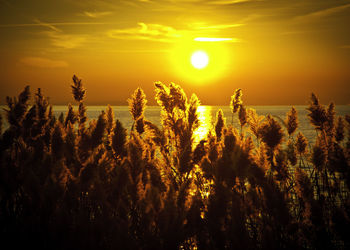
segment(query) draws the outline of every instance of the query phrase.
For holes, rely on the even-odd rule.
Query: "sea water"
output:
[[[226,119],[226,125],[234,124],[232,125],[240,130],[240,126],[237,113],[233,115],[233,120],[232,117],[231,108],[228,106],[200,106],[198,110],[200,125],[197,132],[202,138],[210,131],[216,120],[216,114],[220,108],[221,109]],[[299,126],[297,131],[301,131],[311,144],[314,142],[317,134],[316,130],[311,124],[309,118],[307,117],[308,111],[306,110],[308,106],[294,106],[298,113]],[[269,114],[281,123],[281,120],[285,120],[287,112],[291,110],[291,106],[246,106],[246,108],[255,109],[258,115],[262,115],[265,116]],[[128,106],[111,106],[114,112],[115,119],[119,119],[122,123],[124,127],[130,130],[133,122]],[[155,124],[161,127],[161,108],[158,106],[147,106],[145,113],[145,118]],[[101,112],[106,110],[107,106],[87,106],[87,117],[90,119],[97,119]],[[338,105],[336,108],[336,115],[341,116],[350,115],[350,105]],[[62,111],[66,115],[68,109],[67,106],[53,106],[54,116],[58,117]],[[248,132],[249,130],[247,125],[244,129]],[[74,111],[78,109],[78,107],[74,107]]]
[[[234,124],[233,126],[240,130],[238,115],[234,113],[233,120],[230,106],[200,106],[198,110],[200,125],[196,132],[198,137],[204,138],[206,134],[210,131],[215,122],[217,110],[221,109],[226,119],[226,125]],[[306,110],[307,106],[294,106],[298,113],[299,126],[297,131],[302,132],[311,144],[314,142],[317,134],[316,130],[311,124],[308,117],[307,118],[308,111]],[[281,123],[281,120],[285,120],[287,112],[291,110],[291,106],[246,106],[247,109],[251,108],[256,110],[257,114],[265,116],[269,114]],[[130,131],[133,121],[128,106],[111,106],[114,112],[115,119],[119,119],[122,123],[124,127]],[[161,127],[161,108],[158,106],[147,106],[145,112],[145,118],[155,124]],[[107,106],[87,106],[87,114],[88,120],[97,119],[101,112],[106,110]],[[350,105],[338,105],[336,108],[336,115],[341,116],[350,115]],[[66,114],[69,106],[54,105],[52,110],[57,119],[61,113]],[[8,127],[5,117],[4,106],[1,106],[0,114],[3,116],[3,129]],[[248,126],[245,126],[244,131],[249,132]],[[78,110],[78,106],[73,106],[74,110]]]

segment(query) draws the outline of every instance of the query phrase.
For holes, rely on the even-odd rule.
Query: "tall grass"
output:
[[[298,128],[297,113],[293,106],[282,124],[270,116],[258,116],[254,110],[243,107],[241,88],[236,90],[231,99],[232,116],[237,115],[241,124],[238,129],[226,123],[222,111],[218,110],[215,123],[212,129],[199,143],[195,141],[195,131],[200,125],[197,108],[201,103],[194,94],[189,99],[180,86],[174,84],[166,85],[160,82],[155,83],[156,99],[161,108],[161,127],[157,126],[145,118],[146,96],[140,87],[136,90],[129,101],[130,111],[134,121],[131,131],[127,131],[119,120],[115,118],[110,106],[95,119],[87,124],[86,110],[84,99],[86,92],[80,78],[73,76],[72,92],[74,99],[79,105],[77,111],[69,104],[67,113],[56,119],[48,102],[39,88],[35,95],[33,104],[29,105],[30,91],[28,86],[15,98],[7,98],[6,119],[10,126],[4,131],[0,130],[0,225],[2,244],[10,244],[11,248],[30,247],[45,249],[288,249],[346,249],[350,247],[348,232],[350,224],[350,116],[337,117],[332,103],[327,107],[322,106],[316,95],[312,94],[307,116],[317,132],[317,141],[311,146]]]

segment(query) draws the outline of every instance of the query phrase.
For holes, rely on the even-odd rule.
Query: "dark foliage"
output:
[[[278,121],[271,117],[258,116],[255,111],[244,107],[241,99],[242,89],[237,89],[231,99],[232,114],[238,113],[240,132],[232,126],[227,126],[221,110],[217,112],[216,121],[208,135],[198,141],[194,132],[200,126],[197,109],[200,103],[194,94],[189,100],[181,87],[175,84],[155,83],[156,99],[161,108],[161,128],[148,121],[144,115],[146,98],[141,88],[136,90],[129,102],[131,115],[134,121],[132,130],[128,132],[114,115],[111,106],[96,119],[87,124],[86,109],[83,103],[85,92],[81,80],[73,76],[72,95],[79,104],[77,113],[70,104],[67,113],[56,119],[52,114],[52,108],[40,90],[36,93],[33,105],[29,105],[29,86],[16,98],[7,98],[6,118],[9,126],[4,132],[0,123],[0,235],[3,246],[8,245],[12,248],[59,249],[349,249],[350,200],[349,196],[350,180],[350,116],[336,117],[334,103],[324,108],[315,95],[311,97],[308,116],[318,133],[316,142],[309,150],[306,138],[299,132],[297,114],[294,108],[288,113],[285,123],[287,130],[287,136]],[[247,124],[250,133],[244,132]],[[283,138],[289,139],[284,145]]]

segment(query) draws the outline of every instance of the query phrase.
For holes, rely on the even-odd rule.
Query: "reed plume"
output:
[[[76,114],[73,109],[73,107],[69,102],[68,107],[68,109],[64,123],[65,125],[66,128],[70,122],[72,125],[73,123],[74,125],[77,120],[77,118]]]
[[[241,98],[242,96],[242,90],[240,89],[236,89],[234,93],[231,97],[230,108],[231,106],[231,111],[232,113],[236,113],[242,104],[243,103]]]
[[[200,102],[198,98],[195,94],[192,94],[190,100],[188,104],[187,113],[187,117],[189,128],[189,130],[195,131],[200,125],[200,123],[198,117],[198,112],[197,112],[199,105],[200,107]]]
[[[15,96],[14,98],[8,97],[7,96],[6,101],[8,108],[9,109],[5,109],[6,114],[6,118],[8,122],[11,126],[19,127],[20,126],[28,107],[28,101],[30,97],[30,90],[29,86],[26,86],[23,91],[19,94],[18,99]]]
[[[99,116],[95,127],[94,128],[91,133],[91,148],[95,148],[103,142],[103,139],[105,135],[105,130],[107,126],[107,122],[106,117],[104,111],[102,111],[102,112]]]
[[[247,118],[248,120],[247,115],[246,108],[242,105],[240,105],[238,116],[239,116],[239,123],[240,121],[241,131],[245,124],[246,125],[247,123]]]
[[[290,140],[288,140],[287,145],[287,156],[289,161],[292,166],[295,166],[297,162],[297,158],[296,149],[294,143]]]
[[[273,118],[269,115],[268,114],[265,121],[261,125],[259,129],[259,136],[260,134],[262,140],[270,149],[274,150],[282,141],[283,136],[283,132],[280,124]]]
[[[114,113],[112,107],[109,105],[108,104],[106,112],[107,126],[106,125],[107,131],[108,136],[111,132],[114,126]]]
[[[338,117],[338,118],[335,129],[335,138],[337,142],[339,142],[343,141],[344,137],[344,132],[345,132],[344,128],[345,128],[343,119],[342,117]]]
[[[83,101],[84,98],[86,93],[86,89],[84,88],[82,84],[82,80],[80,79],[75,75],[73,75],[72,80],[73,80],[73,84],[71,85],[72,91],[73,96],[76,101],[79,102]]]
[[[318,138],[316,143],[313,147],[312,151],[311,160],[315,168],[319,171],[321,171],[325,165],[326,164],[327,154],[327,150],[325,145],[322,139]]]
[[[296,109],[293,106],[290,111],[287,113],[287,117],[286,118],[285,123],[287,126],[287,131],[289,136],[290,136],[295,132],[297,128],[299,123]]]
[[[134,121],[136,121],[141,117],[143,116],[146,106],[147,101],[146,98],[146,97],[142,89],[141,88],[137,88],[130,99],[128,100],[130,112],[132,116]]]
[[[111,144],[112,148],[114,153],[117,158],[121,158],[125,156],[127,151],[126,150],[125,146],[127,141],[126,136],[127,138],[127,132],[126,130],[118,119],[115,122],[115,126],[113,131],[110,136]]]
[[[311,101],[309,107],[307,108],[308,112],[309,112],[307,116],[308,116],[312,125],[318,130],[323,130],[328,119],[327,117],[327,113],[325,109],[319,102],[319,100],[317,96],[313,93],[311,95]]]
[[[328,106],[326,113],[327,117],[326,130],[327,134],[331,137],[333,136],[335,124],[335,118],[336,114],[335,109],[335,105],[332,101]]]
[[[218,142],[219,141],[221,140],[222,132],[226,125],[225,124],[225,118],[223,117],[223,113],[221,109],[220,108],[216,114],[215,131]]]
[[[256,112],[256,110],[250,108],[248,109],[247,110],[247,120],[249,127],[249,128],[252,133],[256,138],[257,143],[259,146],[259,140],[260,136],[259,131],[260,125],[262,121],[264,118],[264,116],[259,116]]]
[[[308,144],[308,142],[305,136],[300,132],[299,132],[296,139],[296,149],[299,155],[304,154],[306,152],[306,148]]]

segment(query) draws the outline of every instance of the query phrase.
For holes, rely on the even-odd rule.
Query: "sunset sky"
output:
[[[31,85],[32,94],[39,86],[53,104],[74,103],[70,93],[71,77],[75,74],[82,79],[87,91],[86,103],[91,104],[126,104],[126,100],[139,85],[145,92],[150,104],[154,104],[154,82],[159,81],[166,83],[174,82],[181,85],[188,95],[195,92],[203,104],[228,105],[235,88],[243,88],[243,102],[253,105],[276,104],[306,104],[311,92],[315,92],[324,103],[350,104],[350,0],[194,0],[126,0],[122,1],[100,0],[0,0],[0,104],[5,103],[5,97],[17,95],[26,85]],[[209,60],[208,67],[197,69],[191,65],[191,54],[199,50],[207,53]]]

